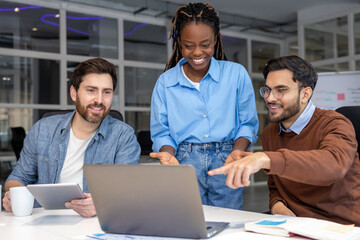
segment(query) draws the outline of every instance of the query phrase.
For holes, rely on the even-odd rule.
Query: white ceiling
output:
[[[271,22],[280,23],[292,22],[297,20],[297,11],[330,4],[335,4],[358,3],[360,7],[360,0],[208,0],[204,1],[212,4],[216,11],[249,17],[264,20]],[[162,1],[175,3],[180,4],[185,4],[195,1],[173,0],[162,0]]]

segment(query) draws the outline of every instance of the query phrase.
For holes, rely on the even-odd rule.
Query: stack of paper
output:
[[[289,237],[294,235],[298,235],[315,239],[322,240],[351,240],[360,239],[360,228],[356,227],[353,225],[344,225],[328,221],[311,218],[293,217],[284,217],[282,218],[269,218],[254,222],[245,223],[245,230],[253,232],[267,234],[272,235]]]

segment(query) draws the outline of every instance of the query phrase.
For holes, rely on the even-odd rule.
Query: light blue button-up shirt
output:
[[[7,180],[15,180],[19,181],[25,185],[32,184],[42,184],[57,183],[65,160],[67,148],[69,140],[71,121],[75,111],[71,113],[47,117],[40,120],[31,128],[24,141],[24,146],[21,152],[20,158]],[[84,164],[139,164],[140,148],[133,129],[125,123],[113,118],[109,114],[102,122],[95,135],[91,140],[85,152],[84,159]],[[85,177],[83,177],[83,188],[84,192],[89,192]]]
[[[297,119],[288,129],[284,129],[284,128],[280,122],[279,124],[280,128],[279,133],[280,135],[281,131],[287,132],[291,132],[291,131],[299,135],[300,133],[306,126],[311,119],[315,110],[315,106],[312,102],[311,100],[310,100],[307,105],[303,112],[301,114]]]
[[[253,146],[257,139],[258,123],[253,86],[251,81],[245,69],[242,65],[236,63],[225,61],[220,61],[212,58],[208,72],[203,78],[200,83],[200,92],[187,80],[181,70],[181,66],[186,63],[186,59],[181,59],[176,66],[163,73],[159,78],[154,88],[151,103],[151,135],[153,143],[153,151],[158,152],[163,145],[171,145],[176,151],[178,146],[182,142],[204,143],[213,142],[221,142],[229,140],[235,140],[240,137],[247,138]]]

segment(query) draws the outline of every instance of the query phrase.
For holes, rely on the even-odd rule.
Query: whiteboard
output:
[[[334,110],[340,107],[345,106],[352,106],[356,105],[360,106],[360,71],[355,72],[346,72],[324,73],[318,73],[318,79],[317,84],[315,90],[311,99],[317,108],[318,107],[324,109],[330,109]]]

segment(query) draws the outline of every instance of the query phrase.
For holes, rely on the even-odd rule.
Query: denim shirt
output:
[[[32,184],[42,184],[57,183],[65,160],[71,125],[72,118],[76,111],[61,115],[57,115],[41,119],[30,129],[24,141],[24,146],[21,152],[19,160],[7,180],[17,180],[25,185]],[[102,122],[95,135],[90,142],[85,152],[84,160],[84,164],[139,164],[140,148],[133,130],[129,125],[108,115]],[[89,192],[85,177],[83,175],[83,192]]]

